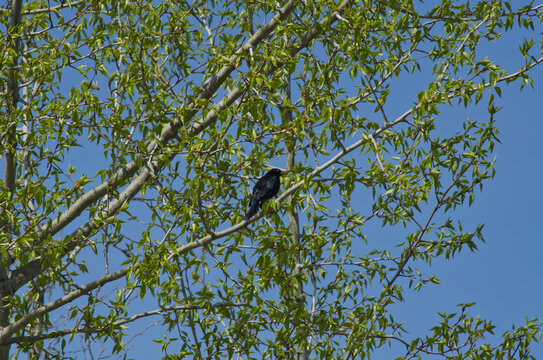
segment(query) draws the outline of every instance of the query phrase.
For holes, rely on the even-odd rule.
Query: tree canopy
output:
[[[394,358],[529,359],[531,346],[541,335],[541,320],[529,320],[489,342],[495,325],[473,313],[469,298],[454,313],[440,312],[441,320],[425,334],[413,334],[392,309],[410,293],[440,282],[426,265],[476,250],[484,239],[483,224],[468,228],[454,211],[472,204],[483,187],[494,175],[494,147],[501,137],[494,117],[499,116],[501,89],[512,84],[534,86],[530,74],[543,60],[540,24],[543,6],[533,1],[446,1],[425,3],[413,1],[193,1],[14,1],[0,12],[5,34],[1,43],[2,79],[0,130],[4,164],[0,192],[0,359],[27,358],[138,357],[126,347],[159,345],[161,358],[265,358],[366,359],[388,348]],[[257,217],[243,221],[254,182],[272,166],[285,169],[278,198],[265,203]],[[511,70],[482,51],[509,33],[517,33],[517,67]],[[442,109],[474,106],[486,108],[485,117],[457,119],[452,125],[439,118]],[[377,241],[376,228],[390,234],[384,243]]]

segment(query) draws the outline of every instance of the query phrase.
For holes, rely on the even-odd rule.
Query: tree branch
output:
[[[14,115],[19,102],[19,93],[18,74],[16,70],[18,62],[20,42],[18,34],[21,21],[22,0],[12,0],[11,7],[10,21],[8,26],[6,48],[11,47],[14,53],[12,66],[8,71],[7,92],[8,90],[8,102],[4,121],[8,122],[8,128],[6,136],[3,142],[5,160],[4,181],[3,185],[9,194],[9,199],[13,199],[13,194],[15,190],[16,168],[15,150],[17,146],[16,130],[17,120]],[[9,325],[11,308],[10,304],[5,302],[4,298],[14,293],[16,289],[7,264],[6,266],[5,255],[0,255],[0,328],[4,328]],[[12,229],[9,220],[9,216],[5,216],[11,201],[6,201],[6,203],[0,204],[0,228],[6,236],[6,240],[11,238]],[[5,346],[0,346],[0,360],[9,359],[9,345]]]
[[[13,193],[15,185],[16,167],[15,150],[17,146],[16,135],[16,129],[17,121],[13,117],[14,110],[16,109],[19,101],[19,96],[17,70],[20,42],[19,36],[15,34],[21,22],[21,18],[22,0],[13,0],[11,7],[10,20],[8,28],[8,37],[7,46],[12,48],[14,53],[16,54],[13,58],[13,62],[8,72],[8,79],[7,83],[8,91],[8,96],[11,100],[7,107],[6,120],[9,124],[4,143],[5,168],[4,175],[4,187],[10,194],[10,199]],[[0,207],[0,219],[5,214],[7,205],[2,204]]]
[[[247,306],[247,303],[238,303],[220,302],[218,303],[204,306],[192,305],[181,305],[162,308],[140,313],[132,316],[128,318],[117,321],[113,324],[113,327],[118,327],[128,323],[130,323],[140,319],[156,315],[161,315],[166,312],[171,311],[184,311],[226,307],[236,307]],[[26,344],[44,340],[47,339],[57,338],[78,333],[91,334],[98,333],[102,333],[111,327],[109,325],[105,328],[84,328],[84,327],[68,330],[56,331],[49,333],[39,335],[23,336],[12,337],[7,340],[5,344]]]
[[[129,271],[135,271],[142,263],[138,263],[120,270],[114,273],[108,274],[99,279],[95,280],[64,296],[43,306],[37,308],[31,311],[20,319],[3,328],[0,333],[0,344],[7,344],[10,337],[16,332],[23,329],[28,324],[37,318],[56,309],[105,284],[118,279],[127,275]]]

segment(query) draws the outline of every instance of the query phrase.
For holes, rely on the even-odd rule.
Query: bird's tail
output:
[[[251,204],[249,209],[245,215],[244,218],[244,220],[248,220],[258,212],[258,201],[257,203],[256,201]]]

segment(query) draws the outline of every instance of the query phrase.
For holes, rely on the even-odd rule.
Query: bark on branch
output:
[[[14,58],[8,73],[8,96],[10,101],[7,105],[6,117],[4,121],[8,122],[9,126],[6,136],[3,143],[5,162],[4,179],[4,186],[11,199],[15,190],[16,168],[16,161],[15,152],[17,145],[16,130],[17,122],[14,114],[19,102],[19,85],[17,69],[20,43],[18,32],[21,22],[22,0],[13,0],[11,4],[10,20],[7,33],[8,35],[7,47],[11,47],[14,51]],[[0,258],[1,262],[0,269],[0,327],[2,331],[9,325],[10,317],[10,307],[4,299],[13,294],[16,290],[15,283],[12,279],[8,266],[4,266],[7,262],[3,255]],[[9,240],[11,236],[11,225],[5,216],[9,209],[9,201],[0,205],[0,232],[4,233]],[[0,347],[0,360],[8,360],[10,345],[4,345]]]

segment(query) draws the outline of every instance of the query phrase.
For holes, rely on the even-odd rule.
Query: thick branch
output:
[[[118,327],[135,321],[144,318],[157,315],[161,315],[166,312],[173,311],[186,311],[212,308],[231,307],[237,307],[246,306],[246,303],[238,303],[220,302],[218,303],[203,306],[193,305],[183,305],[167,307],[144,312],[132,316],[128,318],[117,321],[113,324],[113,327]],[[26,344],[44,340],[47,339],[57,338],[77,333],[90,334],[101,333],[110,329],[110,324],[105,328],[91,328],[85,327],[59,331],[54,331],[49,333],[37,335],[12,337],[7,340],[6,344]]]
[[[17,121],[13,117],[13,113],[17,106],[19,101],[19,96],[17,70],[20,42],[19,38],[16,33],[21,21],[21,16],[22,0],[13,0],[11,10],[9,27],[8,28],[8,47],[12,48],[15,55],[13,59],[13,63],[8,73],[8,94],[10,101],[7,107],[8,109],[5,121],[9,122],[9,128],[4,143],[5,168],[4,175],[4,186],[11,194],[14,191],[16,171],[15,149],[17,145],[15,133]],[[0,219],[4,214],[6,209],[3,204],[0,208]]]
[[[73,301],[83,295],[105,284],[125,276],[129,271],[137,269],[141,264],[141,262],[130,267],[127,267],[116,272],[106,275],[101,278],[89,283],[70,293],[64,296],[63,297],[31,311],[20,319],[3,328],[0,334],[0,344],[4,344],[8,343],[8,339],[16,332],[22,330],[24,327],[35,319],[60,307]]]
[[[8,35],[7,47],[12,47],[14,55],[12,63],[8,73],[8,96],[11,102],[7,104],[6,118],[3,120],[9,123],[6,136],[3,143],[5,161],[4,180],[4,187],[9,193],[9,198],[11,199],[15,190],[16,166],[15,150],[17,146],[16,131],[17,122],[14,113],[19,101],[19,97],[17,69],[20,41],[17,34],[20,26],[21,20],[22,0],[13,0],[11,6],[10,22],[8,28]],[[14,283],[10,278],[9,268],[2,266],[5,263],[3,254],[0,258],[2,264],[0,268],[0,328],[4,329],[9,324],[10,312],[10,305],[5,303],[4,297],[12,295],[15,290]],[[0,205],[0,230],[6,234],[11,232],[9,221],[4,220],[9,205],[9,201]],[[9,345],[4,346],[0,346],[0,360],[9,359]]]
[[[291,245],[295,250],[295,260],[293,265],[292,274],[296,282],[295,295],[298,307],[302,310],[305,305],[303,294],[303,290],[304,283],[301,274],[302,265],[301,256],[299,223],[298,208],[294,196],[291,195],[286,201],[289,203],[289,229],[291,241]],[[303,336],[305,325],[299,321],[295,321],[296,332],[300,335],[296,344],[296,360],[306,360],[308,357],[308,352],[306,347],[301,340]],[[294,168],[295,162],[295,139],[286,139],[286,169],[288,173]],[[290,74],[285,74],[284,98],[288,104],[292,103],[291,94],[291,85]],[[288,124],[292,123],[292,111],[290,107],[285,107],[283,112],[284,124]]]

